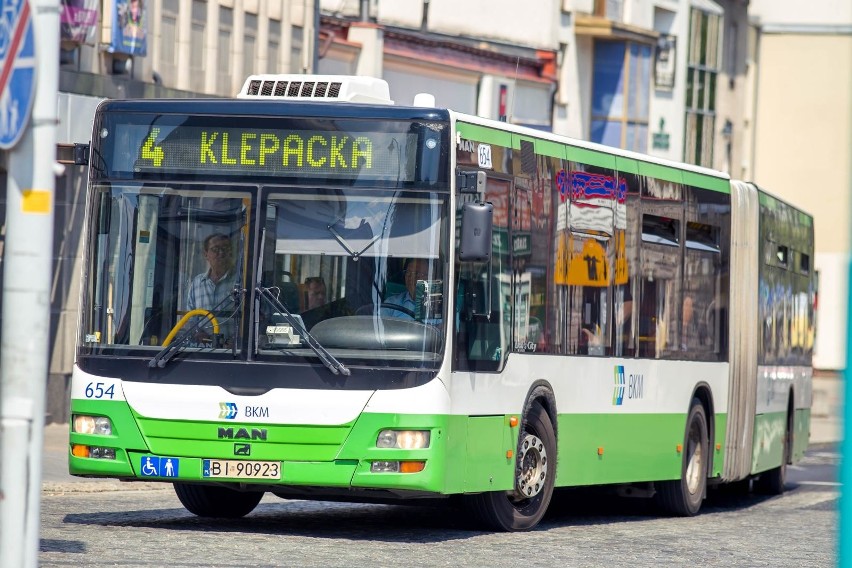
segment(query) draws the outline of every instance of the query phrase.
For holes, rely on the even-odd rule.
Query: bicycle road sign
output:
[[[28,123],[35,92],[35,42],[29,0],[0,0],[0,148],[9,149],[15,146],[20,139]]]

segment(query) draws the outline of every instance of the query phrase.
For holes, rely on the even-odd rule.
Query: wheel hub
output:
[[[548,460],[546,448],[543,443],[536,435],[526,434],[519,446],[519,451],[517,461],[517,473],[516,492],[519,497],[528,499],[534,497],[544,489],[548,471]]]
[[[702,449],[702,445],[699,440],[690,438],[688,446],[688,460],[686,474],[685,476],[688,490],[691,494],[695,494],[700,486],[703,469],[703,462],[704,458]]]

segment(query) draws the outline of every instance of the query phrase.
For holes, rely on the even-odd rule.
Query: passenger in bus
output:
[[[341,312],[338,305],[327,302],[327,289],[323,277],[316,276],[305,278],[305,293],[304,302],[305,308],[301,315],[306,328],[309,330],[317,323],[326,319],[347,314]]]
[[[424,280],[429,278],[428,263],[425,259],[412,258],[406,262],[404,270],[404,277],[405,289],[401,292],[388,297],[383,301],[380,313],[382,316],[406,319],[415,319],[415,302],[416,286],[417,280]]]
[[[213,233],[203,240],[203,255],[208,265],[208,270],[195,276],[189,284],[186,305],[187,311],[202,309],[215,312],[220,327],[220,331],[226,343],[233,337],[233,304],[227,300],[232,296],[237,279],[237,275],[234,270],[233,251],[230,237],[220,233]],[[203,324],[196,334],[196,341],[206,342],[211,340],[211,327]]]
[[[306,290],[306,310],[314,309],[322,306],[326,304],[327,291],[325,283],[322,277],[309,277],[305,280]]]

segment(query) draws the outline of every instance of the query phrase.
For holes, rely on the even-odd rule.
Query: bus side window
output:
[[[490,295],[485,288],[485,274],[488,268],[482,268],[481,277],[472,276],[470,272],[460,277],[458,289],[456,316],[455,320],[456,330],[455,358],[457,370],[492,371],[500,370],[504,358],[508,353],[508,338],[509,328],[503,318],[510,315],[508,306],[504,306],[504,297],[501,291],[500,277],[492,275],[490,282]],[[490,298],[490,306],[486,305]]]

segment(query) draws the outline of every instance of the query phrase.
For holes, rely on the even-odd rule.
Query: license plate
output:
[[[277,480],[281,479],[281,466],[280,462],[204,459],[203,464],[202,475],[206,478],[226,478],[249,479],[273,479]]]

